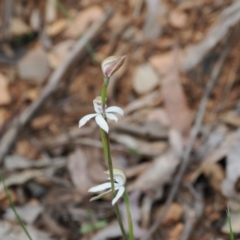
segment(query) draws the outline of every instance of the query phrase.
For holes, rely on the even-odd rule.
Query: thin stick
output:
[[[188,187],[194,198],[194,206],[191,208],[187,207],[187,208],[185,211],[185,220],[184,229],[180,236],[179,240],[189,240],[193,231],[194,231],[194,227],[195,227],[198,221],[199,221],[203,214],[204,209],[203,194],[202,187],[199,187],[197,192],[192,185],[188,185],[187,187]]]
[[[222,53],[219,60],[216,64],[213,70],[209,81],[205,89],[204,95],[202,97],[201,101],[200,106],[197,113],[194,125],[191,131],[189,139],[188,144],[184,153],[183,159],[180,165],[180,166],[179,170],[174,179],[173,182],[171,189],[165,204],[161,211],[159,216],[155,222],[144,237],[140,240],[148,240],[150,239],[152,234],[157,230],[165,216],[168,210],[178,191],[181,182],[190,160],[190,154],[192,150],[197,136],[201,127],[206,108],[209,96],[218,79],[219,76],[222,69],[222,67],[230,48],[231,47],[227,46]]]
[[[10,128],[5,134],[1,140],[0,145],[0,163],[2,162],[4,157],[8,152],[13,144],[17,136],[20,131],[30,120],[37,111],[43,104],[53,93],[57,89],[62,78],[69,68],[73,63],[79,56],[83,57],[83,52],[84,54],[85,47],[88,42],[96,40],[96,37],[99,33],[102,28],[106,23],[112,14],[112,10],[107,10],[104,15],[93,24],[91,26],[87,32],[77,41],[75,45],[69,53],[69,54],[65,59],[59,66],[51,75],[47,84],[43,89],[39,98],[35,101],[16,118],[13,122]]]

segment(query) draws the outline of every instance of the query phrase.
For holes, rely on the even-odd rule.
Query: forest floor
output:
[[[85,115],[93,112],[93,99],[100,94],[103,78],[101,62],[110,55],[126,55],[125,63],[110,79],[107,96],[107,105],[122,107],[126,115],[117,122],[111,121],[109,134],[114,166],[125,171],[133,218],[135,239],[146,240],[211,240],[230,239],[226,211],[230,208],[233,231],[236,237],[240,237],[240,113],[240,0],[234,0],[80,0],[47,0],[43,1],[23,0],[2,0],[0,4],[1,15],[0,28],[0,168],[18,213],[29,230],[33,240],[91,240],[122,239],[109,195],[98,201],[88,202],[93,195],[88,192],[89,188],[105,181],[106,166],[98,127],[94,121],[90,121],[83,128],[78,128],[79,119]],[[0,185],[0,240],[28,240],[16,219],[2,185]],[[120,209],[125,223],[126,219],[124,204],[120,200]]]

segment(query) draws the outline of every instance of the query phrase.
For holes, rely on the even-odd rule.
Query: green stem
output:
[[[100,128],[101,137],[104,151],[105,157],[107,161],[108,166],[110,175],[111,186],[112,190],[112,196],[114,199],[115,195],[114,177],[113,174],[113,167],[110,152],[110,148],[108,135],[105,131]],[[116,202],[114,206],[116,214],[119,225],[124,239],[127,240],[127,235],[124,228],[118,205]]]
[[[128,194],[125,189],[124,194],[125,195],[123,195],[126,206],[127,214],[128,218],[129,234],[129,240],[134,240],[133,227],[132,218],[130,208],[130,204]]]
[[[1,172],[0,173],[0,178],[3,184],[5,193],[12,209],[14,213],[17,220],[27,236],[29,240],[33,240],[32,239],[22,220],[20,216],[18,214],[16,210],[10,194],[9,193],[8,189],[5,182],[4,178]]]
[[[115,187],[114,183],[113,166],[110,152],[110,148],[109,137],[107,133],[102,129],[100,128],[101,137],[104,151],[105,158],[106,158],[109,170],[110,176],[111,185],[112,191],[112,196],[114,199],[115,195]],[[104,83],[102,87],[101,93],[103,110],[103,115],[106,121],[105,108],[106,99],[107,87],[109,80],[109,78],[105,77],[104,79]],[[124,239],[127,240],[127,235],[126,233],[123,225],[121,216],[118,205],[116,202],[114,206],[119,225]]]

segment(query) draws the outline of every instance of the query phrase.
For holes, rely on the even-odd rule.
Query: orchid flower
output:
[[[117,193],[113,200],[112,201],[112,205],[114,205],[120,198],[124,193],[125,189],[126,177],[123,171],[118,169],[113,169],[114,181],[114,186]],[[88,192],[97,192],[101,191],[106,190],[106,191],[100,194],[95,197],[91,198],[90,201],[93,201],[98,199],[102,197],[108,193],[112,191],[111,186],[111,182],[107,182],[94,187],[93,187],[88,190]],[[111,172],[107,171],[103,173],[110,175],[110,173]],[[110,178],[111,177],[107,178],[110,179]]]
[[[109,127],[106,121],[103,116],[103,107],[101,97],[96,97],[93,101],[94,108],[96,113],[90,114],[87,115],[80,119],[79,123],[79,127],[81,127],[87,123],[90,119],[95,117],[95,120],[96,122],[99,126],[101,128],[108,133],[109,129]],[[106,105],[105,106],[105,114],[108,119],[117,121],[119,119],[112,113],[117,113],[121,115],[122,116],[124,116],[124,113],[122,109],[116,106],[114,106],[106,108]]]

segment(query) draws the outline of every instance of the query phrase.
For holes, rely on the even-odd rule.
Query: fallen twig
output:
[[[87,32],[77,41],[75,45],[69,53],[69,54],[59,66],[51,75],[47,84],[42,91],[38,99],[35,101],[14,120],[10,128],[5,134],[1,140],[0,145],[0,164],[6,154],[7,154],[21,129],[27,124],[36,112],[43,104],[46,100],[56,90],[59,85],[59,83],[63,76],[69,68],[74,61],[80,56],[82,57],[85,50],[85,45],[89,42],[93,42],[96,38],[102,28],[106,23],[112,14],[112,10],[107,10],[104,15],[93,24],[91,26]]]
[[[178,191],[181,182],[190,160],[190,155],[194,145],[197,136],[201,127],[206,108],[209,96],[219,77],[222,67],[230,48],[228,45],[222,52],[219,60],[214,67],[209,81],[205,89],[205,91],[202,97],[200,105],[196,116],[194,125],[191,131],[189,139],[188,144],[185,150],[182,161],[180,164],[179,170],[174,179],[167,199],[165,204],[160,213],[158,218],[149,230],[148,233],[140,240],[149,240],[152,234],[157,230],[165,216],[168,210]]]
[[[187,207],[186,212],[186,219],[184,229],[180,237],[180,240],[186,240],[190,239],[192,233],[195,226],[201,217],[203,213],[204,210],[203,195],[202,191],[198,192],[190,185],[189,188],[192,193],[194,197],[194,206],[191,208]]]
[[[190,70],[199,64],[203,59],[226,35],[230,29],[232,27],[237,24],[240,20],[240,13],[239,15],[240,7],[240,1],[238,0],[236,1],[235,1],[228,7],[222,12],[217,22],[213,26],[208,33],[204,40],[198,44],[194,45],[191,46],[186,49],[186,55],[182,62],[181,69],[185,71],[189,71]]]

